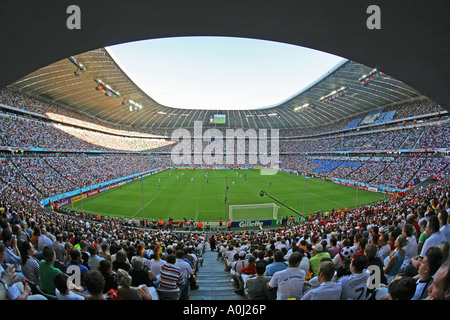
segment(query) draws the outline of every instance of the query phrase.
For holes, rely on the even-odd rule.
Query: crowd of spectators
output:
[[[134,152],[153,149],[170,151],[172,147],[167,140],[144,137],[129,128],[112,128],[76,113],[29,98],[3,91],[0,96],[0,102],[30,111],[48,115],[66,124],[59,124],[7,114],[0,114],[1,141],[4,146],[109,151],[117,153],[2,153],[0,175],[0,299],[147,299],[188,299],[190,290],[196,290],[195,276],[199,261],[198,253],[203,251],[207,240],[204,233],[141,230],[119,219],[96,220],[87,215],[82,218],[46,210],[40,207],[40,201],[44,198],[171,164],[171,155],[155,153],[145,155]],[[411,193],[401,193],[391,200],[345,212],[333,211],[327,216],[311,216],[308,222],[288,227],[257,231],[231,231],[216,234],[218,257],[224,260],[227,272],[233,270],[237,292],[254,298],[275,299],[359,299],[363,298],[384,299],[414,298],[423,299],[449,298],[448,277],[448,217],[450,202],[448,159],[443,157],[389,155],[385,158],[366,155],[348,162],[326,154],[319,158],[293,154],[280,155],[280,167],[288,169],[355,179],[359,181],[403,188],[414,180],[439,175],[438,183]],[[405,146],[449,148],[449,129],[445,122],[413,129],[391,130],[345,136],[332,136],[318,139],[280,140],[281,152],[341,151],[352,146],[352,150],[395,149]],[[372,289],[367,286],[369,265],[379,266],[383,286]],[[74,265],[81,271],[81,282],[68,288],[66,278]],[[439,110],[436,105],[423,102],[412,115]],[[118,130],[116,135],[70,126],[69,124],[105,131]],[[397,118],[411,115],[397,107]],[[305,132],[324,133],[318,127]],[[241,270],[232,269],[241,261]],[[294,129],[290,134],[306,134]],[[316,172],[325,165],[330,169]],[[247,155],[244,165],[251,164]],[[124,155],[118,151],[134,151]]]
[[[449,247],[450,235],[449,229],[450,195],[449,179],[443,182],[413,193],[400,195],[391,200],[360,207],[347,212],[333,210],[329,215],[321,214],[310,217],[309,221],[298,225],[269,230],[247,231],[240,231],[224,234],[218,233],[214,235],[218,258],[224,260],[225,270],[231,273],[237,293],[255,300],[313,299],[318,300],[415,300],[450,299]]]

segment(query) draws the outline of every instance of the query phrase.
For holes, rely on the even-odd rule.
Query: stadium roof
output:
[[[195,110],[177,109],[159,104],[139,88],[123,71],[104,47],[58,61],[29,74],[9,86],[11,90],[44,99],[55,104],[69,107],[79,112],[109,123],[144,128],[161,128],[194,127],[194,121],[201,121],[204,126],[212,126],[209,121],[212,114],[226,114],[226,127],[239,128],[288,128],[326,125],[338,120],[372,110],[422,97],[420,92],[386,74],[380,75],[363,87],[360,78],[371,73],[375,69],[346,59],[297,95],[288,99],[277,106],[264,109],[248,110]],[[345,88],[345,94],[334,99],[319,100],[334,92]],[[97,90],[98,84],[102,85],[103,90]],[[141,106],[130,105],[130,100]]]

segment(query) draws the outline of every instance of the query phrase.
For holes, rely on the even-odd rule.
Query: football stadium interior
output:
[[[450,150],[450,117],[445,95],[429,95],[433,90],[414,86],[415,81],[403,81],[400,60],[392,75],[387,63],[369,65],[349,54],[322,76],[279,104],[263,108],[184,109],[163,105],[138,85],[115,58],[108,46],[119,42],[106,37],[86,50],[82,41],[43,58],[11,73],[0,92],[0,214],[2,279],[0,295],[1,300],[27,299],[32,300],[285,300],[434,299],[449,298],[448,290],[441,293],[431,284],[449,276]],[[183,32],[167,31],[167,37],[202,33],[190,28]],[[237,32],[231,27],[229,33],[251,38],[245,31]],[[420,267],[426,257],[429,267],[427,275]],[[425,69],[432,57],[422,56],[422,62]],[[163,30],[147,38],[163,38]],[[369,53],[367,61],[376,61],[376,53]],[[209,34],[220,33],[219,22]],[[376,278],[367,270],[377,267]],[[270,34],[277,40],[283,42],[283,36]],[[438,82],[432,76],[424,82]],[[70,275],[75,282],[66,282]]]

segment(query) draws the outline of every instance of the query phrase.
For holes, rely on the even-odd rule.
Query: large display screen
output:
[[[226,115],[224,114],[214,114],[210,116],[210,123],[213,124],[225,124],[226,122]]]

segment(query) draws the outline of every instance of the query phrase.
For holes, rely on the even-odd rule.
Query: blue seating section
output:
[[[340,166],[344,166],[349,167],[356,168],[364,164],[363,162],[353,161],[330,160],[313,160],[312,163],[315,164],[319,165],[318,167],[312,170],[313,172],[322,173],[327,173],[332,171]]]

